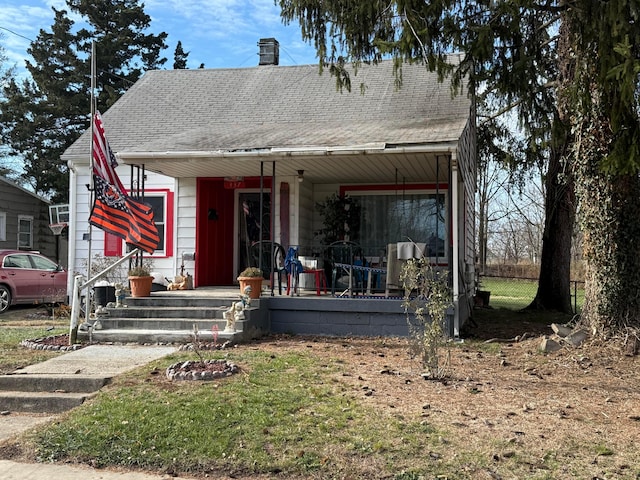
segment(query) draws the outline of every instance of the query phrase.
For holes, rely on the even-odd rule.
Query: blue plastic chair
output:
[[[298,247],[289,247],[285,258],[284,265],[285,270],[287,273],[287,294],[291,291],[297,292],[299,281],[299,273],[303,273],[304,268],[301,262],[298,258]]]

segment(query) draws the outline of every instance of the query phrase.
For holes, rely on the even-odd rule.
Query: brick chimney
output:
[[[259,65],[279,65],[279,42],[274,38],[261,38],[258,43],[259,49],[259,53],[260,57],[259,61]]]

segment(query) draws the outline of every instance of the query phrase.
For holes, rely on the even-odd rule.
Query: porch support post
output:
[[[264,206],[263,205],[264,178],[264,161],[260,161],[260,181],[259,204],[260,217],[259,228],[259,234],[258,241],[262,242],[263,238],[263,220],[262,222],[264,212],[263,211]],[[258,260],[258,267],[262,268],[263,253],[263,249],[259,247]]]
[[[270,236],[272,249],[271,256],[272,254],[271,264],[272,268],[271,277],[271,296],[274,296],[276,264],[275,234],[275,226],[276,204],[277,199],[276,186],[276,163],[274,159],[272,162],[272,173],[271,196],[271,210],[270,214],[271,224],[270,228],[271,232]]]
[[[451,199],[452,217],[452,242],[453,246],[452,259],[452,273],[453,295],[454,317],[453,333],[454,338],[458,338],[460,333],[459,291],[460,293],[459,278],[459,213],[458,190],[458,169],[456,153],[454,150],[451,155],[451,160],[450,164],[451,172]]]

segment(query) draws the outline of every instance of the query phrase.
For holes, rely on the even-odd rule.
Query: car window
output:
[[[56,270],[58,264],[44,257],[33,255],[30,256],[32,263],[36,269],[43,270]]]
[[[4,266],[10,268],[21,268],[28,269],[32,268],[31,264],[27,255],[25,254],[17,254],[13,255],[10,255],[4,258]]]
[[[6,256],[3,260],[3,265],[1,265],[5,268],[9,268],[16,267],[15,263],[14,265],[13,259],[9,256]]]

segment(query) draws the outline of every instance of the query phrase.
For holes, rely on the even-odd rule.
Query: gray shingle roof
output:
[[[320,76],[317,65],[295,66],[264,66],[236,69],[163,70],[148,72],[103,116],[108,139],[115,152],[168,152],[225,151],[318,146],[348,146],[372,143],[401,144],[423,144],[457,140],[469,119],[470,100],[464,96],[452,98],[448,81],[439,84],[436,75],[420,65],[403,65],[403,87],[395,88],[391,61],[386,61],[376,66],[363,65],[352,78],[352,92],[337,92],[335,81],[326,71]],[[86,155],[88,148],[88,135],[86,134],[66,151],[65,156]],[[360,92],[360,83],[365,86],[364,93]]]

